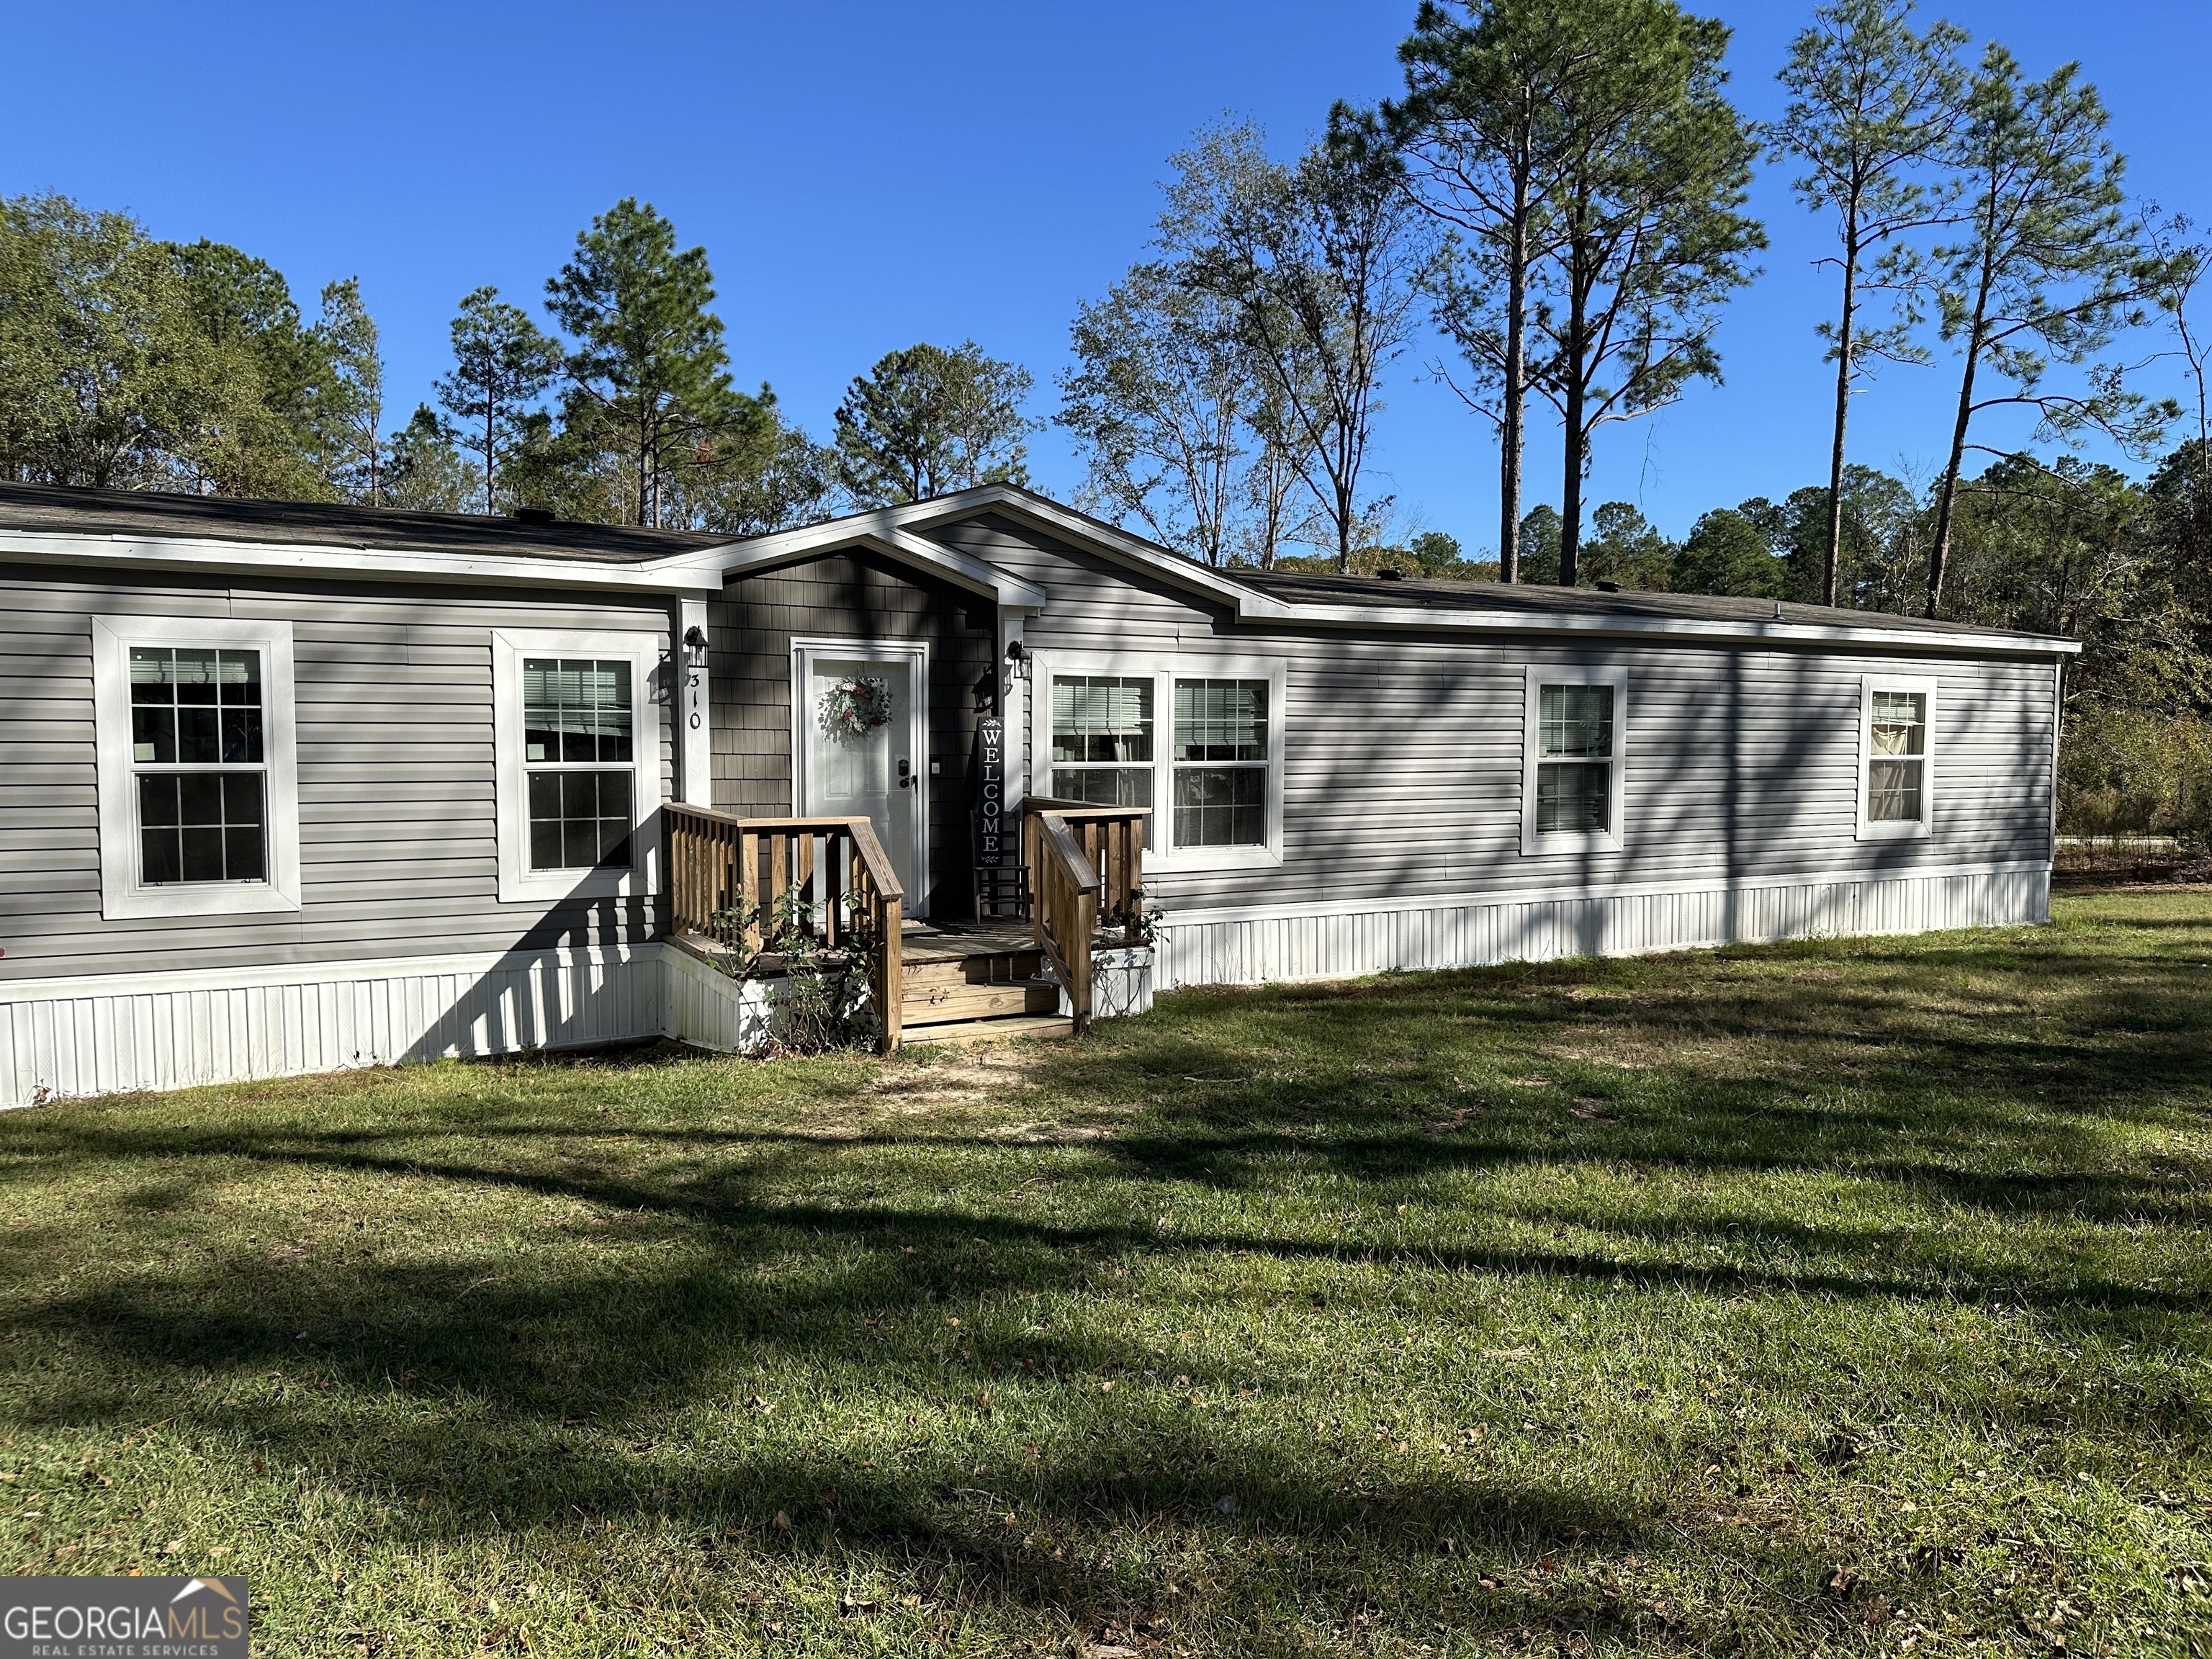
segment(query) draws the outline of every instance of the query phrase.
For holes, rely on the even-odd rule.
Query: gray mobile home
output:
[[[996,486],[757,538],[550,522],[0,485],[0,1103],[664,1035],[738,1048],[757,1012],[702,948],[734,897],[788,880],[877,905],[886,1038],[979,1019],[1033,1023],[1141,1005],[1150,990],[1785,938],[2043,921],[2047,911],[2060,667],[2069,641],[1901,617],[1732,599],[1211,570],[1023,489]],[[1094,926],[1127,919],[1138,888],[1156,922],[1094,952]]]

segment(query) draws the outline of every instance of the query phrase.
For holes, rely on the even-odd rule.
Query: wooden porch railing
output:
[[[1102,921],[1134,917],[1140,902],[1146,808],[1107,806],[1045,797],[1029,797],[1023,802],[1024,858],[1030,872],[1034,921],[1041,952],[1067,994],[1079,1031],[1088,1026],[1092,1012],[1092,959],[1095,935]]]
[[[720,944],[750,950],[761,945],[761,926],[787,893],[798,896],[797,925],[827,948],[851,944],[854,932],[845,901],[865,923],[859,934],[870,945],[869,982],[886,1054],[901,1042],[902,885],[868,818],[819,817],[754,818],[672,802],[661,808],[667,830],[672,933],[709,937]],[[750,900],[751,923],[740,935],[727,918]]]

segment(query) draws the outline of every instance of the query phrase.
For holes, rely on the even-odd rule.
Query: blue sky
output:
[[[1036,374],[1036,413],[1050,414],[1071,314],[1141,254],[1167,153],[1223,111],[1255,116],[1287,154],[1339,97],[1368,101],[1396,90],[1395,51],[1413,2],[937,4],[688,6],[192,7],[9,7],[9,97],[0,104],[0,191],[63,191],[88,205],[129,208],[161,236],[226,240],[276,264],[307,303],[325,279],[356,273],[384,332],[395,425],[442,368],[453,302],[481,282],[534,307],[580,226],[624,193],[650,199],[711,253],[739,383],[771,382],[789,412],[820,437],[849,377],[896,345],[970,337]],[[1824,477],[1830,388],[1812,328],[1832,302],[1821,226],[1791,200],[1786,167],[1762,167],[1753,202],[1773,238],[1760,281],[1732,305],[1721,337],[1727,383],[1601,438],[1589,500],[1630,499],[1677,535],[1704,509]],[[2110,103],[2136,193],[2212,217],[2201,64],[2212,58],[2212,8],[2193,0],[1974,0],[1931,9],[2009,45],[2033,74],[2077,58]],[[1399,499],[1401,528],[1441,528],[1474,549],[1494,540],[1495,441],[1426,372],[1441,347],[1425,339],[1393,368],[1372,479]],[[1893,371],[1855,406],[1854,459],[1923,475],[1941,462],[1954,367]],[[1725,0],[1736,95],[1754,115],[1779,111],[1773,75],[1810,6]],[[1081,470],[1060,434],[1034,442],[1039,486],[1071,495]],[[1558,442],[1540,427],[1532,448],[1529,501],[1558,500]]]

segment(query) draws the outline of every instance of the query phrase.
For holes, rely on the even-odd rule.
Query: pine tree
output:
[[[459,423],[457,435],[475,450],[479,465],[484,514],[495,514],[507,461],[520,445],[532,408],[559,372],[562,360],[558,344],[541,332],[520,308],[499,300],[497,288],[487,285],[465,295],[450,329],[455,368],[434,383],[441,404]]]

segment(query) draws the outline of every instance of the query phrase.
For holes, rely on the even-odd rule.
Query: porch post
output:
[[[684,598],[675,605],[673,648],[672,653],[672,718],[677,734],[678,793],[684,804],[705,808],[713,806],[711,700],[707,649],[686,643],[695,628],[703,641],[708,632],[708,600],[704,598]]]
[[[1000,689],[1000,709],[1009,763],[1006,768],[1003,805],[1007,821],[1019,835],[1020,805],[1026,793],[1030,770],[1030,737],[1028,711],[1029,681],[1016,675],[1007,656],[1008,646],[1022,641],[1029,611],[1001,605],[998,609],[998,641],[995,670]]]

